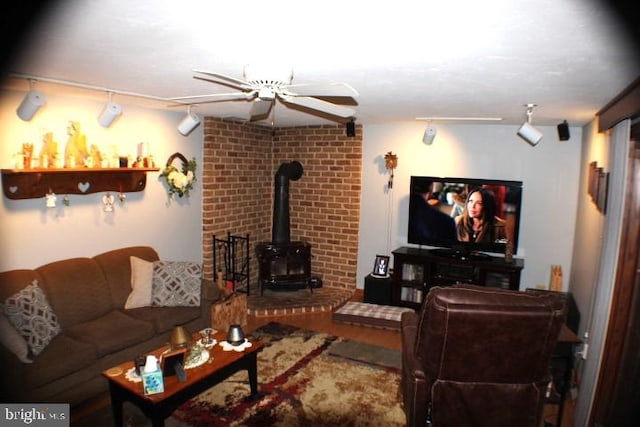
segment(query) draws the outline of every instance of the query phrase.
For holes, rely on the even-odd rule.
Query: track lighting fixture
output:
[[[534,146],[541,140],[543,136],[541,132],[531,125],[531,121],[533,108],[538,105],[534,104],[525,104],[526,110],[527,119],[519,129],[516,134],[519,136],[531,145]]]
[[[122,114],[122,108],[119,104],[112,102],[112,92],[109,92],[109,100],[108,102],[99,116],[98,119],[99,124],[104,127],[109,127],[114,122],[116,118]]]
[[[184,136],[189,135],[194,129],[198,127],[201,121],[199,117],[194,113],[192,113],[190,104],[187,108],[187,114],[179,124],[177,128],[180,133]]]
[[[16,110],[18,117],[24,121],[30,121],[41,107],[46,103],[46,97],[41,93],[33,90],[33,80],[29,80],[30,86],[30,91],[26,94],[24,99]]]
[[[434,126],[428,125],[424,132],[422,140],[426,145],[430,145],[433,143],[437,133],[437,129]]]

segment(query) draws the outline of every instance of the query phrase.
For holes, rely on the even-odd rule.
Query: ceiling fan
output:
[[[172,101],[191,104],[200,104],[230,101],[251,101],[250,121],[255,121],[267,118],[277,100],[287,107],[301,110],[311,114],[320,115],[335,121],[352,118],[356,112],[353,108],[337,104],[339,100],[358,105],[354,98],[358,97],[358,92],[346,83],[332,82],[325,83],[293,84],[293,71],[289,71],[285,76],[273,77],[268,74],[253,73],[249,66],[245,66],[242,79],[218,73],[194,69],[194,78],[219,84],[239,90],[239,92],[178,97],[171,98]]]

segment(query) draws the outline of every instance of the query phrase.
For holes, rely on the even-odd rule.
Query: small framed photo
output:
[[[390,256],[377,255],[375,259],[374,267],[372,275],[380,277],[387,277],[389,269],[389,262]]]
[[[171,350],[161,355],[160,363],[161,365],[163,376],[169,376],[176,375],[176,364],[178,364],[184,369],[186,357],[187,349],[185,348],[178,348],[180,349]]]

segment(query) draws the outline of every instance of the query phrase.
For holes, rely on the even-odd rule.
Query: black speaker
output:
[[[570,136],[569,127],[567,122],[566,120],[561,123],[557,125],[558,136],[560,141],[565,141],[569,140]]]
[[[349,137],[355,137],[356,135],[356,131],[355,122],[351,121],[346,123],[346,135]]]

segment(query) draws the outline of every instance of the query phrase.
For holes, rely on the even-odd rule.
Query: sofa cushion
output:
[[[98,255],[93,258],[104,272],[113,301],[113,308],[120,309],[124,308],[127,299],[131,291],[131,274],[130,257],[133,256],[148,261],[155,261],[159,259],[157,252],[153,248],[146,246],[134,246],[112,250]]]
[[[84,342],[92,344],[96,350],[98,358],[136,344],[151,338],[155,334],[151,323],[140,320],[127,315],[117,310],[113,310],[97,319],[79,324],[65,330],[65,333],[72,338]]]
[[[50,344],[34,359],[34,363],[25,366],[24,373],[24,379],[29,388],[34,388],[39,387],[57,379],[64,377],[94,363],[97,359],[96,351],[93,345],[89,343],[84,343],[69,337],[63,332],[54,338]]]
[[[144,321],[151,322],[157,334],[167,332],[177,325],[183,325],[202,316],[202,310],[198,307],[142,307],[127,310],[126,314]]]
[[[37,356],[61,330],[57,317],[51,308],[44,293],[38,285],[37,281],[35,281],[23,289],[10,297],[0,304],[4,313],[9,321],[20,335],[24,337],[32,354]]]
[[[58,317],[61,326],[64,330],[74,325],[95,319],[107,313],[113,309],[111,294],[104,275],[97,263],[89,258],[72,258],[51,263],[37,268],[42,278],[40,285],[45,292],[52,308]]]
[[[29,349],[27,343],[22,335],[20,335],[7,318],[4,313],[0,312],[0,343],[13,353],[22,363],[32,363],[32,360],[28,357]]]

